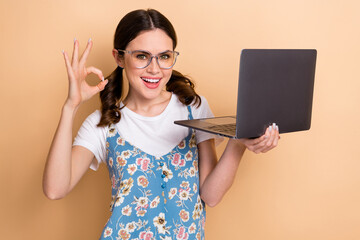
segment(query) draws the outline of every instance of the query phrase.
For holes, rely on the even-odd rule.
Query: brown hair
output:
[[[162,30],[173,40],[173,48],[174,50],[177,44],[177,39],[175,31],[172,25],[168,19],[158,11],[151,9],[146,10],[136,10],[129,13],[122,18],[117,27],[114,38],[114,49],[125,49],[129,42],[136,38],[140,32],[155,29],[157,28]],[[123,99],[122,93],[123,89],[123,68],[117,67],[107,78],[109,81],[104,90],[100,92],[101,106],[101,118],[98,127],[107,126],[119,122],[121,117],[120,110],[120,103]],[[183,104],[188,105],[192,103],[200,107],[201,99],[194,89],[194,85],[191,80],[175,70],[173,70],[169,81],[166,86],[166,90],[177,95],[179,99]]]

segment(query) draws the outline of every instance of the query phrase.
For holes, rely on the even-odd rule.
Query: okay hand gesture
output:
[[[67,99],[66,103],[75,108],[77,108],[80,104],[89,99],[93,96],[99,92],[103,90],[108,82],[108,80],[104,80],[104,77],[102,71],[92,66],[86,68],[86,62],[93,44],[90,38],[85,49],[82,55],[79,60],[79,42],[75,39],[74,43],[74,47],[72,56],[72,60],[70,61],[67,52],[63,51],[68,76],[69,84],[69,90]],[[94,86],[90,86],[85,80],[86,76],[91,73],[93,73],[97,75],[101,81],[98,85]]]

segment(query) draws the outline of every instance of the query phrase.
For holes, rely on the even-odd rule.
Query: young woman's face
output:
[[[172,69],[161,69],[155,57],[153,58],[148,66],[144,68],[138,68],[137,69],[133,54],[125,53],[123,58],[120,60],[119,65],[124,68],[130,85],[129,88],[129,97],[141,98],[142,99],[152,100],[160,97],[162,92],[170,78],[172,73]],[[152,55],[157,55],[164,52],[173,50],[173,41],[162,29],[153,29],[155,30],[145,31],[141,33],[127,45],[125,50],[130,51],[144,51],[148,52]],[[137,60],[142,58],[142,55],[136,55]]]

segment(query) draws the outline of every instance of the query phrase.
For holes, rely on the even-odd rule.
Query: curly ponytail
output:
[[[112,123],[116,123],[120,121],[121,116],[120,111],[120,102],[122,101],[123,81],[123,75],[122,77],[123,68],[118,67],[107,77],[108,81],[109,81],[104,90],[100,92],[100,97],[102,105],[101,108],[101,118],[98,124],[99,127],[103,126],[107,126]]]
[[[172,75],[169,81],[166,86],[166,90],[170,92],[172,92],[177,95],[179,99],[184,105],[188,105],[193,104],[198,106],[196,107],[199,107],[201,103],[201,99],[200,97],[195,91],[193,82],[190,79],[179,72],[175,70],[173,70]]]

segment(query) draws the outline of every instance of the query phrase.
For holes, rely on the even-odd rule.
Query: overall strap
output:
[[[192,113],[190,105],[187,106],[188,112],[188,119],[191,120],[193,119]]]
[[[188,112],[188,120],[193,120],[192,110],[191,109],[190,105],[187,106]],[[195,134],[195,130],[193,128],[189,128],[188,133],[189,131],[189,135],[187,136],[193,136],[191,135]]]

